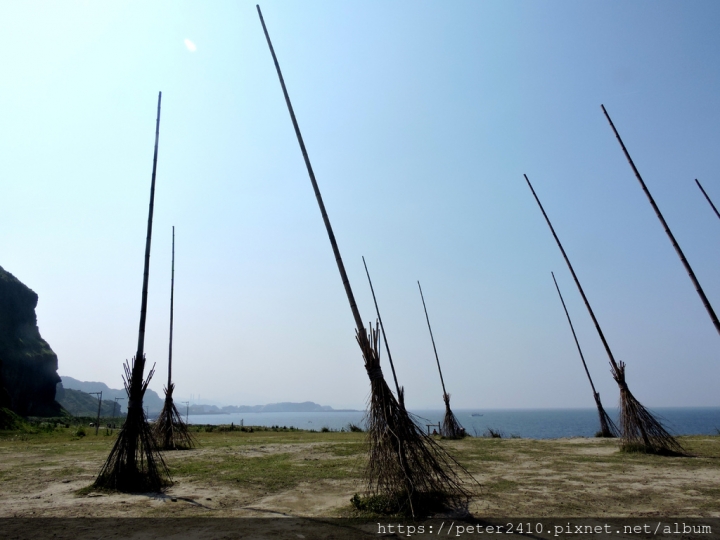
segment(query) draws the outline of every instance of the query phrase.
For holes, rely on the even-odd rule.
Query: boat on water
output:
[[[472,413],[471,416],[475,417],[479,417],[484,415],[483,414],[477,413]]]

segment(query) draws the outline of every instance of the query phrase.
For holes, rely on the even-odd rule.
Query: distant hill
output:
[[[189,414],[217,414],[246,413],[289,412],[346,412],[349,410],[336,410],[329,406],[323,406],[310,401],[301,403],[285,402],[252,406],[226,406],[221,408],[213,405],[206,405],[196,404],[189,407]]]
[[[205,414],[257,413],[268,412],[346,412],[356,410],[338,410],[312,402],[307,401],[302,403],[284,402],[251,406],[244,405],[219,407],[214,405],[193,404],[189,406],[189,415]],[[91,382],[81,381],[69,376],[61,376],[62,382],[58,383],[57,394],[58,401],[73,415],[78,415],[65,404],[63,391],[74,390],[83,392],[88,397],[95,401],[95,415],[97,411],[97,402],[95,396],[88,396],[87,392],[103,392],[103,401],[107,400],[110,408],[116,397],[121,398],[118,402],[118,410],[126,414],[127,403],[126,405],[127,396],[125,390],[112,389],[102,382]],[[165,401],[155,392],[148,388],[143,401],[144,406],[149,408],[149,413],[151,417],[158,414],[162,409]],[[188,408],[183,404],[177,401],[174,403],[183,416],[188,412]],[[111,408],[108,416],[113,416]]]
[[[121,398],[118,402],[119,410],[126,412],[127,406],[127,395],[125,389],[112,389],[102,382],[91,382],[81,381],[69,376],[61,376],[62,382],[58,384],[57,395],[59,400],[62,404],[62,389],[78,390],[85,393],[92,392],[103,392],[103,401],[114,402],[115,398]],[[145,394],[143,401],[144,406],[149,408],[150,416],[159,413],[162,409],[165,401],[155,391],[148,389]]]
[[[98,403],[97,396],[80,391],[67,388],[63,388],[62,397],[58,397],[58,401],[68,412],[74,416],[88,416],[93,417],[97,415],[97,407]],[[113,412],[115,405],[114,399],[110,400],[105,400],[105,393],[103,393],[100,416],[103,417],[121,416],[118,406]]]

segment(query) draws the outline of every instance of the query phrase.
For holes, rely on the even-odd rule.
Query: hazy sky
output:
[[[714,2],[397,1],[392,2],[268,1],[261,4],[363,319],[376,319],[360,256],[368,261],[400,381],[410,408],[442,408],[442,392],[416,281],[421,280],[448,391],[456,408],[591,407],[595,404],[549,272],[556,273],[597,387],[607,408],[615,408],[619,396],[603,348],[562,258],[521,174],[528,173],[571,259],[616,357],[626,362],[629,387],[645,406],[719,406],[720,339],[599,109],[603,102],[712,303],[720,313],[720,223],[693,182],[696,177],[720,205],[720,3]],[[253,2],[27,2],[0,3],[0,201],[0,265],[39,294],[38,328],[59,357],[59,374],[121,387],[122,364],[136,349],[157,95],[163,92],[146,344],[147,361],[158,365],[150,387],[160,393],[167,377],[171,227],[176,226],[174,378],[178,401],[200,395],[201,401],[240,404],[311,400],[336,407],[363,408],[370,387],[354,336],[354,324]]]

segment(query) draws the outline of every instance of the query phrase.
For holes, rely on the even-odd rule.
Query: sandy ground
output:
[[[87,436],[84,440],[51,440],[46,443],[15,438],[0,440],[0,518],[32,518],[31,523],[41,523],[37,518],[309,518],[316,528],[324,520],[352,515],[349,499],[363,487],[360,481],[363,453],[337,456],[332,450],[337,438],[327,442],[295,442],[252,444],[238,435],[237,443],[227,438],[222,446],[205,445],[193,450],[165,454],[171,472],[183,463],[217,463],[217,473],[173,476],[174,484],[163,493],[124,494],[120,493],[91,493],[79,496],[78,491],[92,483],[109,450],[109,438]],[[608,517],[619,518],[720,518],[720,437],[682,438],[692,457],[666,457],[619,453],[616,442],[598,439],[563,439],[544,441],[521,439],[470,439],[442,442],[468,469],[478,484],[468,510],[477,519],[565,517],[570,518]],[[260,483],[227,482],[225,467],[229,460],[241,467],[250,460],[281,454],[292,467],[317,467],[322,461],[339,460],[349,472],[346,478],[315,478],[280,489],[268,490]],[[206,537],[171,519],[164,529],[167,538]],[[97,538],[143,537],[119,535],[142,531],[142,528],[112,527]],[[7,537],[0,532],[0,538],[22,538],[20,520],[4,520]],[[303,536],[295,526],[292,538],[350,538],[332,532]],[[259,530],[273,538],[274,520],[266,520]],[[82,538],[76,531],[66,537]],[[9,534],[8,522],[16,528]]]

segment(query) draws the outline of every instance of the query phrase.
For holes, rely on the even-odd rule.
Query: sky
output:
[[[604,349],[560,253],[522,176],[528,174],[571,260],[615,357],[627,363],[627,382],[634,395],[648,407],[719,406],[720,339],[601,112],[603,103],[716,311],[720,312],[720,222],[694,183],[697,177],[717,206],[720,202],[720,4],[713,1],[556,2],[514,1],[264,1],[261,6],[363,320],[377,319],[361,258],[367,261],[407,407],[442,409],[442,391],[417,283],[422,285],[447,391],[457,409],[594,407],[594,401],[550,274],[555,271],[594,381],[607,409],[615,408],[619,396]],[[158,91],[162,102],[145,349],[149,365],[157,365],[150,387],[161,395],[167,381],[172,225],[176,228],[173,365],[175,400],[236,405],[308,400],[338,408],[363,408],[370,392],[349,307],[253,2],[5,2],[0,4],[0,202],[0,265],[38,293],[38,329],[59,357],[59,374],[122,388],[122,363],[136,351]],[[389,384],[392,376],[383,350],[382,363]]]

